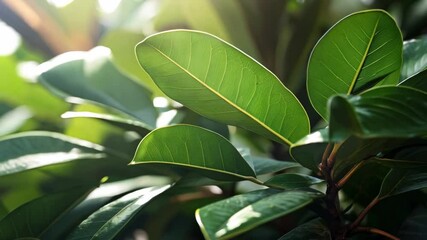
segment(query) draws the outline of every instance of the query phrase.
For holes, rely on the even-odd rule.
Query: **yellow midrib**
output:
[[[370,39],[366,49],[362,60],[358,67],[356,72],[353,78],[348,91],[346,95],[350,95],[353,91],[357,80],[361,72],[361,70],[364,64],[371,46],[376,31],[381,17],[379,16],[376,23],[374,28]]]

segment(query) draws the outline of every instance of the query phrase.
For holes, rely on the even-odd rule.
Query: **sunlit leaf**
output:
[[[309,124],[307,116],[302,106],[292,93],[282,85],[280,81],[269,71],[251,58],[232,46],[216,37],[202,32],[178,30],[160,33],[147,38],[136,46],[136,53],[141,66],[145,69],[160,88],[170,97],[180,102],[197,113],[217,121],[242,127],[279,142],[289,144],[297,140],[309,132]]]
[[[226,180],[235,179],[253,179],[255,176],[255,172],[229,141],[220,135],[211,131],[199,127],[188,125],[176,125],[157,129],[153,131],[144,138],[139,145],[134,157],[132,164],[159,164],[169,166],[179,166],[195,170],[209,177]]]
[[[42,64],[40,68],[42,72],[39,78],[40,82],[53,92],[68,101],[79,103],[79,99],[88,101],[115,109],[130,116],[146,125],[146,128],[154,128],[157,115],[157,111],[153,107],[151,99],[151,92],[122,73],[115,67],[111,61],[110,49],[103,47],[97,47],[88,52],[71,52],[60,55],[47,62]]]
[[[398,84],[401,86],[406,86],[410,87],[427,92],[427,69],[424,70],[411,76]]]
[[[299,191],[280,191],[268,189],[266,190],[260,190],[239,195],[208,205],[197,210],[196,215],[197,221],[206,239],[227,239],[247,231],[266,222],[285,215],[300,209],[309,204],[315,199],[323,195],[311,192]]]
[[[309,61],[307,73],[307,87],[310,100],[315,109],[324,119],[328,119],[327,102],[330,97],[337,94],[354,94],[366,89],[375,85],[390,84],[395,84],[398,82],[402,60],[402,37],[399,29],[396,23],[390,15],[384,11],[378,10],[370,10],[352,14],[339,21],[321,38],[313,50]]]

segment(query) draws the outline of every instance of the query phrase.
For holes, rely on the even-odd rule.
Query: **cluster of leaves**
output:
[[[136,56],[144,71],[167,96],[183,104],[187,108],[177,107],[155,108],[151,100],[151,91],[120,71],[113,63],[109,49],[100,46],[87,52],[74,52],[61,55],[40,66],[39,82],[53,93],[69,102],[84,106],[63,114],[64,118],[88,118],[97,119],[131,132],[128,148],[118,150],[56,133],[46,132],[23,133],[2,138],[0,144],[3,154],[0,160],[2,201],[0,207],[0,237],[7,239],[31,237],[80,239],[85,238],[110,239],[117,238],[147,204],[170,204],[166,199],[184,195],[187,188],[198,188],[205,198],[215,196],[214,185],[227,191],[230,182],[251,181],[262,188],[234,195],[199,208],[195,217],[206,239],[228,239],[298,210],[311,209],[317,214],[308,214],[297,227],[280,239],[341,239],[359,232],[377,233],[393,238],[391,234],[376,228],[361,226],[362,220],[378,202],[389,197],[425,187],[427,183],[424,155],[426,147],[427,120],[425,69],[427,64],[413,51],[425,45],[424,39],[404,43],[402,61],[402,36],[393,19],[384,11],[367,11],[353,14],[343,19],[327,32],[312,51],[307,70],[307,90],[312,105],[327,124],[326,128],[310,133],[309,119],[303,106],[290,90],[283,86],[277,77],[251,57],[217,37],[202,32],[181,30],[164,32],[150,36],[136,46]],[[287,146],[295,162],[287,162],[257,157],[234,147],[226,124],[240,127]],[[381,188],[364,210],[358,211],[357,207],[343,210],[339,204],[365,205],[356,198],[344,201],[338,196],[341,189],[350,195],[355,192],[351,179],[366,170],[386,173],[380,176]],[[408,223],[398,233],[401,237],[412,238],[417,225]],[[34,184],[38,198],[24,204],[27,186]],[[283,171],[295,167],[310,169],[316,176]],[[100,182],[111,181],[94,190]],[[326,190],[322,191],[322,183],[326,183]],[[133,147],[139,142],[135,153]]]

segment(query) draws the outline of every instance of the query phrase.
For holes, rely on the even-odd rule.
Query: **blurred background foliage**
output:
[[[85,113],[111,114],[115,111],[89,101],[82,104],[76,104],[71,101],[66,102],[51,93],[37,82],[40,64],[60,54],[71,51],[87,51],[97,46],[104,46],[110,49],[114,66],[127,78],[153,92],[151,98],[159,114],[156,125],[161,126],[176,122],[196,123],[230,137],[235,146],[249,148],[252,154],[286,160],[288,156],[282,146],[240,129],[230,128],[230,135],[226,126],[219,125],[199,116],[166,98],[154,84],[146,72],[139,66],[134,53],[134,46],[147,36],[161,31],[173,29],[193,29],[208,32],[229,42],[254,58],[278,76],[281,81],[297,95],[309,113],[313,126],[322,124],[308,102],[305,87],[305,70],[310,51],[321,35],[338,20],[350,13],[364,9],[381,8],[389,12],[396,20],[402,31],[404,40],[421,37],[427,33],[427,0],[249,0],[33,0],[0,0],[0,136],[32,130],[54,131],[100,144],[121,152],[130,160],[143,133],[135,134],[131,131],[95,118],[67,117],[66,111]],[[187,192],[181,188],[180,193],[170,192],[143,212],[142,216],[155,212],[161,212],[158,218],[146,223],[144,228],[155,238],[160,236],[164,239],[192,239],[201,237],[193,216],[195,208],[202,206],[216,199],[215,190],[199,190],[204,194],[196,193],[190,187]],[[27,183],[33,179],[53,178],[45,172],[26,172],[17,183],[15,178],[1,178],[0,199],[2,192],[1,186],[12,186],[17,189],[16,193],[8,196],[7,203],[15,203],[9,206],[0,205],[0,217],[5,212],[41,195]],[[292,216],[260,228],[241,239],[261,239],[256,236],[280,236],[270,229],[283,227],[283,220],[291,228],[299,218]],[[139,180],[115,193],[119,194],[149,184],[150,180],[140,184]],[[88,208],[107,202],[113,196],[105,196],[95,201],[94,206],[84,206]],[[172,206],[162,210],[162,201],[168,201]],[[225,184],[223,190],[231,189],[229,195],[234,194],[235,189]],[[140,175],[131,171],[126,177]],[[192,224],[174,224],[179,219],[180,223],[187,222]],[[299,216],[306,216],[310,214],[298,212]],[[146,222],[137,222],[140,226]]]

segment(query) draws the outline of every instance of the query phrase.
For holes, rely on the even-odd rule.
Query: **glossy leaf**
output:
[[[409,77],[426,69],[427,67],[427,37],[425,36],[418,39],[414,39],[403,42],[403,63],[401,73],[401,80],[407,79]]]
[[[392,169],[386,176],[383,181],[380,192],[378,196],[379,199],[399,194],[427,187],[427,174],[425,166],[424,168],[420,168],[415,170],[401,169]]]
[[[73,240],[85,238],[90,239],[114,239],[117,235],[147,203],[170,187],[170,185],[160,187],[155,187],[147,188],[135,191],[124,196],[104,206],[92,214],[75,229],[67,238],[69,240]]]
[[[251,158],[251,162],[253,163],[256,175],[258,176],[264,174],[273,173],[287,169],[301,166],[300,164],[296,162],[284,161],[276,160],[268,158],[255,156],[247,156]]]
[[[407,87],[397,86],[388,86],[373,89],[365,92],[360,96],[352,96],[348,97],[340,96],[334,96],[329,103],[331,116],[329,118],[330,123],[329,128],[329,135],[332,141],[341,141],[352,135],[363,138],[396,137],[409,137],[422,136],[427,134],[427,106],[425,103],[427,100],[427,93]]]
[[[328,99],[332,96],[338,94],[352,94],[360,92],[374,85],[391,84],[396,84],[399,79],[400,70],[402,62],[402,37],[399,28],[389,14],[384,11],[378,10],[372,10],[355,13],[346,17],[333,26],[319,41],[313,50],[308,64],[307,77],[307,84],[308,94],[311,102],[316,111],[325,119],[328,117],[327,108]]]
[[[325,150],[329,142],[328,131],[326,128],[321,130],[317,131],[306,136],[296,143],[292,145],[289,151],[293,159],[299,163],[304,167],[310,169],[315,172],[318,172],[318,167],[321,161],[323,153]]]
[[[128,115],[145,124],[147,128],[154,129],[157,113],[152,104],[151,98],[151,94],[148,90],[120,72],[112,63],[111,59],[110,49],[103,47],[97,47],[88,52],[71,52],[60,55],[47,62],[42,64],[40,68],[42,72],[39,78],[40,82],[53,92],[69,101],[78,103],[84,100],[110,107]]]
[[[412,87],[412,88],[424,91],[425,92],[427,92],[427,69],[415,74],[401,82],[400,83],[399,85],[402,86]]]
[[[9,136],[0,139],[0,152],[2,153],[0,156],[0,176],[3,176],[20,172],[49,165],[67,162],[75,160],[92,158],[99,159],[106,157],[105,149],[101,146],[97,145],[81,140],[69,137],[58,133],[42,132],[28,132]]]
[[[320,240],[331,240],[331,234],[328,228],[324,222],[320,219],[315,219],[298,226],[280,238],[278,239],[281,240],[302,240],[313,239]]]
[[[267,69],[242,52],[223,41],[211,35],[201,32],[180,30],[160,33],[147,38],[136,46],[136,53],[140,64],[150,75],[163,92],[173,99],[178,101],[194,111],[200,114],[217,121],[242,127],[279,142],[289,144],[309,133],[309,124],[307,116],[302,106],[292,93],[282,85],[280,81]]]
[[[323,180],[308,175],[295,173],[285,173],[283,174],[275,175],[275,176],[271,178],[267,181],[264,184],[271,187],[283,189],[292,189],[309,187],[309,186],[323,182]]]
[[[43,233],[49,229],[53,222],[57,220],[57,219],[74,205],[81,201],[88,192],[89,188],[71,189],[58,193],[41,197],[23,205],[7,215],[7,216],[0,221],[0,239],[35,238],[40,238]]]
[[[207,176],[217,179],[253,179],[255,176],[255,172],[248,163],[239,153],[229,141],[217,133],[199,127],[188,125],[176,125],[157,129],[153,131],[144,138],[140,143],[131,164],[157,164],[179,166],[195,170]]]
[[[1,136],[14,133],[16,131],[23,126],[25,122],[31,118],[33,114],[31,112],[27,107],[21,106],[22,107],[17,107],[15,108],[2,113],[1,108],[0,113],[0,125],[1,127],[0,132],[0,136]],[[1,104],[0,107],[2,107]]]
[[[310,192],[300,191],[280,191],[268,189],[255,191],[235,196],[206,206],[201,208],[196,211],[196,219],[206,239],[227,239],[242,233],[262,224],[279,217],[290,213],[302,208],[310,203],[315,199],[323,195]]]
[[[416,145],[407,147],[403,147],[396,153],[392,156],[374,157],[373,160],[383,165],[394,168],[412,168],[427,167],[427,161],[425,157],[427,154],[427,145]]]

